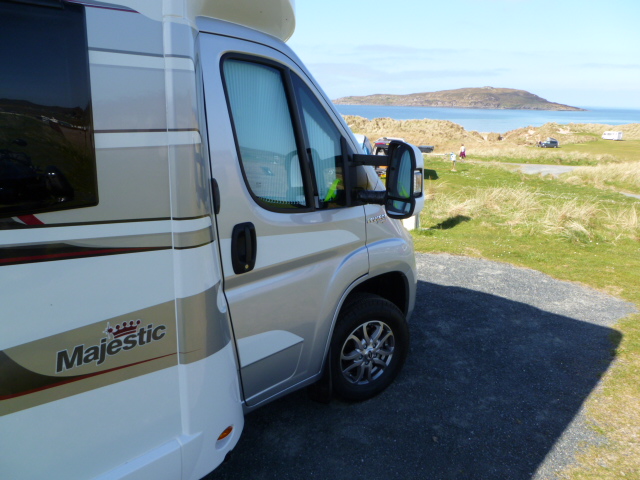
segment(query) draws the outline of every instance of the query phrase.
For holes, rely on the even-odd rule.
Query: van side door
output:
[[[237,344],[244,395],[247,405],[254,406],[307,380],[320,373],[332,326],[342,296],[353,282],[368,272],[364,211],[363,206],[350,206],[343,183],[343,170],[346,160],[347,133],[308,77],[290,58],[271,46],[214,34],[200,33],[200,45],[212,176],[219,191],[219,211],[216,217],[219,233],[225,292]]]

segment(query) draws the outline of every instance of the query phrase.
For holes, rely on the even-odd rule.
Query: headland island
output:
[[[479,88],[465,88],[432,92],[416,93],[403,95],[383,94],[378,94],[362,96],[349,96],[332,100],[335,104],[358,105],[403,106],[453,108],[502,109],[544,110],[563,111],[585,111],[580,108],[552,102],[524,90],[505,88],[483,87]]]

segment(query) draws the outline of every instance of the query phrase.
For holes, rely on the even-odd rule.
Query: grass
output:
[[[622,161],[619,158],[609,153],[595,154],[587,152],[575,151],[564,147],[556,149],[538,148],[534,146],[485,147],[481,146],[471,153],[473,160],[479,161],[496,161],[510,163],[543,164],[556,165],[585,166],[594,166],[606,163],[614,163]]]
[[[438,171],[439,179],[426,181],[427,202],[421,216],[422,229],[413,232],[416,251],[480,257],[535,269],[562,280],[579,282],[640,305],[640,248],[639,201],[617,193],[616,188],[640,193],[640,162],[621,163],[640,152],[640,141],[608,142],[595,140],[582,145],[562,145],[562,163],[568,155],[578,154],[582,163],[600,166],[579,168],[558,178],[525,175],[506,169],[495,163],[458,163],[456,172],[451,172],[451,164],[440,157],[427,157],[425,167]],[[577,458],[577,464],[562,474],[564,478],[576,480],[640,478],[640,315],[633,315],[618,322],[615,327],[624,336],[617,350],[614,363],[586,403],[589,419],[607,441],[589,446]],[[526,158],[535,162],[558,152],[528,154],[527,147],[505,149],[503,158],[497,150],[485,159],[514,161]]]
[[[476,146],[469,154],[474,160],[483,161],[495,161],[513,163],[542,164],[581,166],[601,166],[606,164],[640,162],[640,140],[613,141],[597,138],[584,143],[570,144],[561,144],[560,148],[540,148],[530,145],[519,145],[490,143]]]
[[[640,194],[640,161],[633,162],[605,165],[600,165],[590,168],[577,168],[569,174],[561,177],[562,181],[579,185],[592,185],[600,189],[612,189],[629,193]]]
[[[599,138],[592,142],[567,145],[562,147],[563,152],[582,154],[586,154],[590,156],[598,156],[602,155],[614,157],[621,161],[640,161],[640,140],[627,140],[619,141],[603,140]]]

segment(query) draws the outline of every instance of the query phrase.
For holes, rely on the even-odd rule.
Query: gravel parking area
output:
[[[525,164],[512,164],[518,166],[520,170],[527,174],[534,174],[551,175],[556,177],[561,174],[571,172],[575,167],[571,166],[553,165]]]
[[[558,281],[536,271],[490,261],[445,255],[417,254],[420,277],[415,313],[411,320],[412,348],[402,374],[387,391],[372,400],[354,405],[334,400],[328,406],[310,401],[302,390],[248,414],[243,435],[231,458],[207,479],[393,479],[520,479],[556,479],[555,473],[571,462],[581,443],[600,441],[586,423],[581,407],[613,360],[613,353],[621,338],[615,327],[616,320],[635,311],[633,305],[577,284]]]

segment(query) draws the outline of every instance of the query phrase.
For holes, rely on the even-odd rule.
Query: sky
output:
[[[602,107],[640,109],[640,0],[394,0],[295,0],[296,29],[288,44],[296,52],[331,99],[352,95],[387,94],[405,94],[483,86],[523,89],[551,101],[579,107]]]

